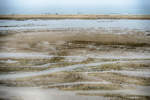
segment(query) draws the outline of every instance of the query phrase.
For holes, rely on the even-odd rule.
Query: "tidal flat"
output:
[[[77,100],[149,100],[150,96],[150,25],[150,20],[128,19],[80,19],[49,19],[45,20],[41,19],[31,19],[27,20],[0,20],[1,25],[0,26],[0,99],[5,100],[71,100],[69,99]]]

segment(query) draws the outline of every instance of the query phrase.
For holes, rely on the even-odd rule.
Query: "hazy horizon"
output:
[[[55,13],[60,14],[150,14],[150,1],[148,0],[74,0],[76,1],[70,0],[1,0],[0,3],[0,14],[57,14]]]

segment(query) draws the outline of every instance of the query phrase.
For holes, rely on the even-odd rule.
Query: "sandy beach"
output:
[[[0,99],[5,100],[71,100],[69,99],[78,100],[142,100],[149,100],[150,96],[150,90],[149,92],[150,82],[150,33],[148,25],[150,20],[136,20],[134,18],[141,19],[141,17],[131,17],[125,20],[118,16],[119,19],[106,19],[115,16],[104,16],[107,18],[105,19],[93,20],[82,20],[82,18],[88,18],[90,16],[79,16],[73,17],[70,15],[67,17],[63,15],[60,17],[47,15],[47,17],[41,15],[37,16],[11,15],[9,16],[0,16],[4,19],[25,19],[31,18],[30,20],[0,20],[0,23],[4,23],[0,27]],[[62,19],[56,20],[52,18],[65,18],[76,18],[74,19]],[[104,18],[101,16],[94,16],[91,18]],[[44,18],[50,18],[50,20],[41,20]],[[38,20],[36,20],[32,18],[42,18]],[[82,25],[76,24],[80,22]],[[75,19],[77,18],[81,18],[80,20]],[[149,17],[142,17],[147,19]]]
[[[76,15],[61,15],[63,14],[59,15],[53,15],[55,14],[51,15],[47,14],[45,15],[0,15],[0,19],[19,19],[17,20],[21,19],[19,20],[30,19],[150,19],[150,15],[128,15],[130,14],[126,15],[120,15],[118,14],[119,15],[116,14],[112,15],[114,14],[110,15],[85,15],[81,14],[80,16],[80,14]]]

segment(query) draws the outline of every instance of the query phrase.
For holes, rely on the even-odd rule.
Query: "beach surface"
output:
[[[150,19],[150,15],[119,15],[115,14],[113,15],[114,14],[110,15],[93,15],[95,14],[91,15],[81,15],[83,14],[79,15],[50,15],[46,14],[48,15],[0,15],[0,19]]]
[[[70,18],[76,18],[74,19],[60,19],[67,17],[63,15],[59,20],[54,18],[56,15],[44,17],[43,15],[35,16],[13,15],[0,17],[5,20],[0,20],[0,99],[3,100],[68,100],[117,100],[150,100],[150,27],[150,22],[146,16],[144,20],[140,20],[139,16],[136,20],[135,16],[130,19],[126,19],[126,17],[121,18],[118,16],[119,19],[106,19],[111,17],[106,15],[107,18],[94,20],[96,18],[102,18],[104,17],[91,15],[94,19],[81,19],[84,18],[88,18],[88,16],[81,16],[77,15],[76,17],[68,16]],[[24,18],[29,20],[14,20],[16,19],[24,19]],[[43,20],[42,18],[48,18],[47,20]],[[12,18],[13,20],[7,20]]]

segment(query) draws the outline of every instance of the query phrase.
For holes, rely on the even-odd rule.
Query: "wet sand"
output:
[[[149,74],[150,72],[150,42],[149,31],[147,30],[134,29],[134,28],[128,30],[120,28],[115,29],[107,27],[108,28],[100,28],[96,29],[92,28],[73,28],[51,29],[47,28],[47,30],[35,28],[36,29],[21,29],[17,25],[18,29],[1,30],[0,41],[0,99],[17,100],[34,100],[71,100],[69,99],[77,100],[75,99],[84,100],[107,100],[111,99],[120,100],[128,99],[131,100],[135,98],[138,98],[142,100],[147,100],[150,96],[149,92],[150,80]]]

